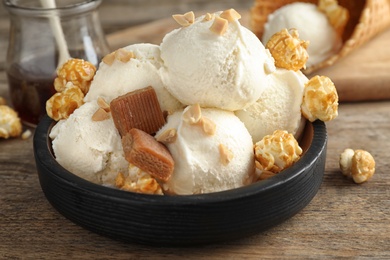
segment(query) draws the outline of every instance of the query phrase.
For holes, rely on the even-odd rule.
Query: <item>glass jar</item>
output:
[[[33,126],[37,125],[42,116],[46,114],[46,102],[55,92],[53,84],[57,68],[70,57],[87,60],[97,66],[102,57],[110,51],[102,29],[97,10],[102,0],[77,1],[61,0],[55,4],[54,0],[2,0],[10,15],[10,30],[6,64],[6,70],[11,99],[14,109],[18,112],[19,116],[26,125]]]

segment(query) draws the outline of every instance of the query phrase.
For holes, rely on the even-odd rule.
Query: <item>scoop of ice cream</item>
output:
[[[157,140],[162,140],[168,148],[174,158],[175,164],[174,172],[171,177],[162,187],[169,192],[177,194],[194,194],[214,192],[235,188],[243,186],[251,173],[254,173],[254,156],[252,139],[242,122],[232,112],[216,109],[197,109],[193,106],[189,106],[183,111],[179,111],[169,116],[167,123],[156,135]]]
[[[289,29],[294,28],[298,30],[300,38],[301,39],[309,42],[308,50],[309,58],[306,65],[308,67],[321,62],[338,52],[342,45],[342,39],[334,28],[330,23],[325,13],[321,12],[315,4],[296,2],[284,6],[278,9],[273,13],[268,16],[268,20],[264,28],[264,33],[261,41],[266,44],[273,34],[274,34],[285,28]]]
[[[161,45],[161,57],[165,63],[161,70],[162,79],[170,93],[176,97],[179,101],[186,105],[199,104],[203,107],[219,108],[232,111],[244,108],[258,99],[267,86],[266,76],[274,70],[274,62],[272,57],[253,33],[241,25],[238,20],[229,21],[225,20],[227,25],[225,33],[219,34],[210,29],[219,17],[221,22],[220,13],[216,13],[212,15],[198,17],[192,24],[172,31],[165,36]]]
[[[255,103],[245,109],[234,112],[242,120],[251,135],[254,142],[255,143],[259,141],[266,135],[270,135],[276,130],[283,129],[293,134],[298,137],[304,125],[305,120],[303,118],[301,114],[301,105],[303,97],[304,86],[308,79],[302,72],[283,69],[277,69],[270,77],[270,86]]]
[[[113,185],[118,172],[127,170],[128,166],[128,162],[124,159],[124,156],[120,137],[114,125],[112,118],[100,121],[93,121],[92,116],[99,108],[98,104],[94,101],[86,103],[76,110],[68,119],[59,121],[51,130],[50,136],[55,157],[59,164],[69,171],[83,178],[95,183]]]
[[[183,107],[178,100],[173,97],[165,88],[158,71],[161,66],[162,61],[160,57],[160,50],[159,46],[151,44],[134,44],[123,48],[125,51],[132,52],[134,57],[124,61],[114,58],[111,64],[101,62],[94,78],[91,84],[90,89],[84,100],[89,101],[95,100],[99,97],[104,98],[108,103],[113,99],[132,91],[151,86],[155,89],[160,105],[162,110],[173,111]]]

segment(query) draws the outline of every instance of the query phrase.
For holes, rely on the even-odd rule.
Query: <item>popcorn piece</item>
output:
[[[75,86],[70,82],[68,82],[65,89],[62,92],[54,94],[46,103],[46,111],[49,117],[57,121],[68,118],[72,114],[74,110],[81,106],[83,103],[84,94],[79,87]]]
[[[284,68],[288,70],[292,70],[297,71],[304,68],[309,56],[308,55],[307,49],[309,42],[305,41],[299,39],[299,35],[297,29],[291,29],[290,32],[286,29],[284,29],[279,32],[274,34],[266,44],[266,48],[270,51],[272,55],[275,60],[275,66],[280,68]]]
[[[330,23],[332,26],[340,36],[342,36],[346,25],[349,19],[349,10],[339,5],[337,0],[319,0],[318,7],[319,10],[326,14]]]
[[[128,177],[121,173],[118,174],[114,184],[119,188],[126,191],[146,194],[163,195],[162,189],[159,183],[152,176],[133,165],[129,163]]]
[[[256,143],[254,149],[255,149],[256,167],[261,171],[268,171],[274,173],[278,173],[283,170],[289,167],[294,163],[299,160],[302,153],[302,149],[301,148],[296,140],[293,135],[283,130],[277,130],[271,135],[267,135],[260,141]]]
[[[126,160],[152,176],[160,180],[167,181],[173,173],[174,167],[174,161],[170,153],[166,147],[162,144],[157,141],[150,135],[145,132],[135,128],[132,128],[126,135],[122,137],[122,143],[125,155]]]
[[[223,11],[220,16],[220,17],[229,21],[230,22],[231,22],[241,19],[241,15],[234,9],[230,9]]]
[[[324,76],[313,76],[305,85],[303,100],[301,107],[302,113],[305,118],[312,122],[318,119],[324,121],[329,121],[337,117],[338,113],[338,96],[336,88],[334,84],[328,77]]]
[[[18,116],[17,112],[10,107],[6,105],[0,105],[0,138],[9,139],[7,138],[13,137],[17,137],[21,135],[22,130],[22,126],[20,118]]]
[[[218,148],[219,148],[220,158],[221,163],[225,166],[227,165],[233,160],[234,156],[233,152],[226,147],[225,145],[221,144],[220,144]]]
[[[348,178],[352,178],[355,183],[362,183],[369,180],[374,175],[375,171],[375,161],[371,154],[368,152],[360,149],[356,150],[349,149],[345,149],[343,153],[340,156],[339,164],[343,175],[347,176]]]
[[[106,55],[102,60],[104,64],[110,65],[116,60],[125,63],[129,62],[132,58],[135,58],[135,54],[133,52],[125,50],[126,49],[121,48],[117,50]]]
[[[172,15],[173,19],[180,25],[184,27],[190,26],[190,25],[194,23],[195,19],[195,16],[193,12],[191,11],[192,12],[188,12],[183,15],[179,14]]]
[[[21,138],[24,140],[26,140],[31,137],[32,133],[28,128],[27,130],[22,133]]]
[[[0,105],[7,105],[6,99],[0,96]]]
[[[211,25],[210,30],[220,36],[224,35],[228,27],[228,20],[225,19],[220,17],[216,17],[214,20],[213,24]]]
[[[115,125],[121,136],[125,136],[128,131],[133,128],[137,128],[150,134],[156,133],[165,123],[164,115],[160,107],[155,90],[151,86],[146,88],[130,92],[111,101],[110,106]]]
[[[57,77],[54,81],[54,86],[57,92],[61,92],[65,89],[68,82],[72,82],[74,86],[80,88],[84,95],[89,91],[89,88],[96,71],[96,67],[89,62],[81,59],[70,59],[59,68],[57,72]]]

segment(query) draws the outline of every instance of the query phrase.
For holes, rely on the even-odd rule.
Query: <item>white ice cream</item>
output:
[[[116,60],[110,65],[101,62],[91,85],[90,89],[85,98],[85,101],[90,101],[95,100],[99,97],[104,98],[108,103],[113,99],[129,92],[151,86],[155,89],[160,105],[162,110],[170,111],[174,111],[183,107],[181,103],[176,99],[166,90],[158,72],[161,66],[162,61],[160,57],[160,49],[158,45],[148,44],[135,44],[123,48],[123,49],[134,52],[136,58],[131,59],[130,61],[126,63]]]
[[[304,84],[309,80],[301,71],[295,72],[291,70],[277,69],[277,71],[270,76],[270,86],[254,104],[243,110],[235,111],[236,115],[242,120],[251,135],[254,142],[255,143],[259,141],[266,135],[272,134],[276,130],[285,130],[293,134],[298,137],[306,120],[302,119],[301,107],[303,96]]]
[[[216,109],[202,109],[202,116],[209,118],[216,124],[216,131],[214,135],[207,135],[202,131],[202,127],[198,124],[189,124],[182,120],[183,112],[177,112],[169,116],[167,124],[155,135],[158,136],[165,131],[173,128],[177,130],[177,138],[175,142],[166,144],[174,159],[175,163],[174,172],[168,182],[163,184],[164,189],[177,194],[194,194],[214,192],[240,187],[244,185],[249,175],[254,172],[254,156],[252,139],[244,125],[232,112]],[[227,149],[233,153],[233,159],[226,165],[222,164],[219,149],[220,144],[224,145]]]
[[[52,145],[55,157],[59,164],[69,171],[85,179],[95,183],[103,183],[108,185],[112,184],[118,172],[127,170],[128,162],[124,159],[124,155],[120,137],[118,132],[114,125],[112,118],[101,121],[92,121],[92,116],[99,107],[96,102],[92,101],[85,104],[78,109],[66,120],[59,121],[53,128],[50,134],[50,138],[52,138]]]
[[[299,38],[310,42],[308,49],[309,58],[306,65],[308,67],[321,62],[338,52],[342,45],[342,40],[335,30],[330,24],[326,15],[317,8],[317,5],[309,3],[296,2],[284,6],[278,9],[273,13],[268,16],[268,20],[264,28],[264,33],[262,39],[263,44],[265,45],[274,33],[286,28],[289,29],[294,28],[298,30]]]
[[[232,111],[244,108],[258,99],[267,86],[266,75],[274,70],[274,61],[268,50],[266,50],[259,40],[251,31],[244,27],[237,21],[229,22],[228,28],[225,34],[219,35],[209,30],[215,20],[203,21],[204,16],[200,16],[192,25],[174,30],[165,36],[161,45],[161,57],[164,62],[161,72],[163,81],[171,94],[185,105],[199,104],[203,107],[219,108]]]

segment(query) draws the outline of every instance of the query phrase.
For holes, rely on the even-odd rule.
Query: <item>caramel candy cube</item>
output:
[[[174,167],[174,161],[168,149],[161,143],[157,141],[154,137],[143,131],[135,128],[132,128],[127,134],[122,137],[122,142],[123,148],[125,155],[126,160],[130,163],[136,166],[140,169],[154,177],[163,181],[167,181],[173,173]]]
[[[112,116],[116,127],[123,138],[132,128],[137,128],[149,134],[155,134],[165,123],[165,119],[159,104],[155,91],[151,86],[146,88],[130,92],[111,101],[110,106]]]

